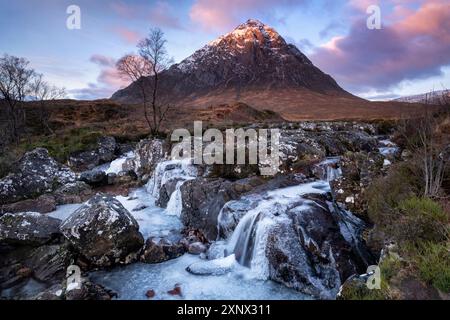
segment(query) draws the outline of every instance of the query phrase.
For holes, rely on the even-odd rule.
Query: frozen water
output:
[[[48,213],[48,216],[55,218],[57,218],[63,221],[67,219],[73,212],[83,205],[82,203],[76,203],[78,204],[73,204],[59,205],[55,211]]]
[[[126,154],[111,162],[105,172],[106,174],[113,173],[117,174],[121,171],[123,170],[123,164],[129,159],[134,157],[134,153],[135,152],[131,151]]]
[[[197,256],[186,254],[182,257],[157,264],[136,263],[131,265],[116,268],[111,271],[100,271],[91,273],[92,280],[113,290],[118,293],[118,299],[137,299],[147,299],[145,295],[147,290],[154,290],[156,294],[153,299],[177,299],[210,300],[230,299],[243,300],[295,300],[310,299],[312,298],[282,285],[270,281],[256,280],[248,268],[237,265],[233,272],[220,275],[206,275],[200,276],[189,273],[185,268],[194,263],[204,261]],[[177,284],[181,287],[182,296],[173,296],[167,293]]]
[[[130,193],[129,197],[117,196],[116,197],[131,214],[135,218],[139,225],[139,231],[141,232],[145,239],[151,236],[158,237],[167,236],[172,230],[179,230],[183,227],[179,217],[167,215],[165,209],[156,206],[154,197],[148,193],[147,193],[145,188],[139,188]],[[147,207],[138,211],[133,211],[133,209],[143,205]]]
[[[123,164],[129,159],[133,158],[135,155],[133,151],[131,151],[127,153],[122,155],[118,158],[112,161],[98,166],[91,170],[102,171],[103,171],[107,174],[112,173],[118,174],[121,171],[123,170]]]

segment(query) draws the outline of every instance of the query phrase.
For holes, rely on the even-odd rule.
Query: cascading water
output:
[[[180,216],[182,209],[182,204],[181,187],[186,181],[194,179],[197,175],[197,170],[192,163],[192,159],[188,158],[187,159],[177,160],[171,160],[160,162],[155,169],[153,175],[146,185],[147,191],[157,199],[159,199],[161,187],[170,181],[173,180],[177,181],[175,189],[171,195],[166,208],[166,214]]]
[[[360,254],[363,261],[368,261],[364,256],[364,251],[360,251],[359,234],[364,223],[349,212],[342,209],[332,200],[326,201],[327,204],[322,205],[311,199],[311,194],[323,194],[330,193],[330,182],[340,177],[342,172],[339,166],[339,158],[329,158],[316,166],[322,171],[321,180],[290,187],[273,190],[257,196],[246,196],[226,204],[219,215],[218,220],[218,233],[226,236],[234,226],[234,231],[226,238],[223,250],[223,256],[234,255],[236,260],[240,265],[250,268],[258,279],[270,279],[274,263],[269,261],[267,249],[273,246],[273,230],[284,226],[293,227],[293,215],[303,221],[297,226],[303,245],[297,249],[288,249],[288,252],[299,252],[298,266],[306,263],[302,269],[311,271],[305,271],[305,280],[308,286],[331,297],[335,295],[340,285],[339,273],[336,266],[335,257],[332,247],[326,249],[314,241],[310,236],[310,223],[314,223],[314,216],[309,215],[316,210],[327,212],[338,225],[344,242],[346,242]],[[310,264],[308,256],[316,250],[322,251],[321,256],[325,254],[329,262],[319,266]],[[268,238],[272,233],[272,238],[270,244]],[[282,244],[280,250],[284,250]]]
[[[321,180],[324,180],[330,182],[338,178],[342,175],[342,171],[340,167],[339,166],[340,157],[331,157],[317,164],[316,167],[319,171],[319,175]]]
[[[266,253],[267,239],[270,229],[279,221],[286,218],[280,215],[285,211],[294,203],[298,204],[303,194],[325,193],[327,184],[322,181],[314,182],[270,191],[257,199],[250,197],[253,202],[259,203],[242,216],[224,248],[224,256],[234,254],[237,262],[242,265],[251,268],[259,279],[267,279],[269,275]],[[222,211],[218,227],[219,229],[228,227],[220,223],[225,223],[227,219]],[[308,210],[310,201],[303,199],[303,204],[296,208]],[[243,198],[239,201],[251,200]]]

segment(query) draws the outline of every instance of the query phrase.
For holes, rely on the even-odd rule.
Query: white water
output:
[[[127,160],[132,158],[134,157],[134,153],[135,152],[131,151],[126,154],[111,162],[109,166],[105,172],[106,174],[113,173],[117,174],[121,171],[123,170],[123,166]]]
[[[186,181],[194,179],[197,175],[197,170],[192,163],[192,159],[184,159],[182,160],[170,160],[159,163],[155,169],[153,174],[146,186],[147,190],[155,199],[159,199],[160,190],[163,185],[171,180],[177,180],[175,191],[171,195],[167,205],[166,212],[168,215],[179,216],[181,215],[182,207],[181,187]]]
[[[92,169],[93,170],[100,171],[104,171],[106,174],[113,173],[117,174],[123,170],[123,166],[127,160],[133,158],[135,155],[133,151],[131,151],[127,153],[122,155],[118,158],[114,160],[111,162],[100,165]]]
[[[263,195],[255,208],[249,210],[240,220],[234,231],[223,247],[224,255],[235,254],[237,261],[242,265],[250,268],[254,275],[260,279],[268,279],[269,274],[267,257],[266,256],[267,238],[270,228],[275,225],[277,220],[286,218],[282,216],[277,216],[277,212],[284,212],[291,203],[302,201],[302,195],[316,193],[325,193],[329,191],[329,184],[325,181],[314,182],[275,190],[267,192]],[[308,210],[310,201],[304,199],[303,205],[297,208]],[[226,218],[222,215],[218,220],[219,228],[222,222],[227,223]]]
[[[156,292],[155,299],[306,299],[312,298],[268,280],[269,266],[265,253],[269,231],[280,219],[287,219],[281,215],[277,216],[276,212],[284,212],[290,204],[302,201],[302,195],[329,192],[329,183],[324,180],[270,191],[262,195],[257,195],[260,199],[256,206],[244,213],[232,234],[226,241],[216,241],[207,255],[214,260],[206,260],[194,255],[186,254],[176,259],[157,264],[148,264],[138,263],[103,271],[94,272],[90,274],[94,281],[111,289],[119,294],[119,299],[146,299],[145,292],[150,289]],[[116,197],[136,219],[145,238],[152,236],[163,237],[174,231],[180,231],[183,227],[179,217],[181,210],[181,196],[180,187],[186,181],[195,177],[197,172],[188,160],[181,161],[166,161],[159,164],[145,188],[139,188],[132,192],[129,197]],[[176,191],[172,193],[166,209],[155,206],[155,200],[159,195],[159,188],[171,179],[177,179]],[[65,205],[49,215],[63,219],[81,205]],[[173,289],[176,284],[181,285],[182,297],[168,295],[167,291]],[[343,222],[340,229],[350,241],[353,231]],[[303,198],[303,204],[296,208],[309,210],[311,201]],[[193,274],[185,270],[189,267],[204,275]],[[143,210],[133,211],[137,206],[147,206]],[[331,177],[328,171],[326,177]]]
[[[386,157],[392,155],[393,155],[398,152],[399,148],[398,147],[395,143],[388,139],[382,139],[384,140],[379,140],[380,145],[382,145],[383,146],[378,148],[380,153],[384,156]]]

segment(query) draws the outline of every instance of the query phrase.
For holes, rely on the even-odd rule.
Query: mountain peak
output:
[[[240,24],[236,29],[242,29],[251,27],[264,28],[266,25],[260,21],[256,19],[249,19],[244,23]]]
[[[306,90],[316,93],[347,96],[348,95],[330,76],[325,74],[316,67],[312,63],[304,54],[293,45],[288,43],[271,27],[255,19],[249,19],[230,32],[209,43],[179,63],[172,66],[160,76],[165,80],[162,96],[168,100],[174,100],[176,95],[183,99],[227,91],[232,93],[228,98],[240,101],[242,95],[258,92],[269,95],[281,89]],[[126,99],[128,91],[133,89],[126,88],[113,96],[117,99]]]
[[[209,43],[210,46],[215,46],[227,44],[228,46],[241,47],[245,46],[245,43],[252,42],[261,45],[268,45],[271,43],[280,45],[284,45],[286,44],[283,38],[271,27],[265,24],[258,20],[254,19],[250,19],[245,22],[239,25],[232,31],[226,34],[221,36],[215,40]]]

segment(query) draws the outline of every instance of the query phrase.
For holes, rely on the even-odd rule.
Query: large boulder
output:
[[[60,187],[54,191],[53,195],[58,205],[81,203],[87,201],[93,194],[92,188],[84,182],[80,181],[69,183]]]
[[[144,239],[139,232],[139,227],[136,221],[133,217],[123,206],[119,201],[110,196],[99,194],[90,199],[87,203],[72,213],[61,225],[61,230],[64,235],[80,253],[83,256],[94,266],[110,266],[117,263],[127,263],[136,258],[136,252],[141,248],[144,243]]]
[[[201,230],[209,240],[215,240],[217,236],[217,218],[220,211],[226,202],[237,198],[238,194],[233,187],[233,183],[224,179],[197,178],[192,180],[187,181],[181,186],[182,206],[181,219],[184,225],[188,228]]]
[[[93,169],[94,170],[90,170],[82,172],[79,177],[80,181],[84,182],[89,185],[92,186],[96,187],[108,184],[108,179],[107,175],[104,171]]]
[[[46,149],[42,148],[37,148],[25,154],[19,161],[13,172],[0,180],[0,204],[16,202],[21,200],[34,198],[42,194],[51,192],[59,187],[76,180],[75,174],[68,168],[58,163],[51,157]]]
[[[90,170],[103,163],[109,162],[115,159],[116,155],[120,150],[119,146],[118,146],[114,137],[106,136],[98,138],[96,148],[92,150],[77,152],[70,155],[68,162],[70,167],[77,171],[81,171]]]
[[[146,181],[148,179],[158,163],[164,159],[165,154],[168,149],[164,141],[157,139],[142,139],[136,146],[134,152],[136,156],[132,159],[127,160],[124,166],[124,170],[133,170],[141,180]]]
[[[271,279],[289,287],[320,298],[333,298],[337,293],[341,284],[348,276],[364,270],[371,258],[360,239],[360,234],[364,225],[362,221],[334,205],[331,197],[324,188],[325,182],[312,182],[291,187],[245,195],[239,199],[227,204],[221,214],[219,223],[220,235],[228,239],[224,247],[220,244],[211,247],[208,257],[218,258],[232,254],[240,264],[249,267],[263,279]]]
[[[30,245],[39,246],[50,242],[61,235],[59,228],[61,220],[38,213],[34,212],[26,212],[24,213],[7,213],[0,216],[0,244],[19,245]]]
[[[297,290],[323,298],[332,298],[337,294],[340,284],[352,274],[363,271],[365,266],[358,256],[356,251],[341,232],[342,228],[335,213],[329,210],[327,199],[316,195],[313,202],[299,202],[292,205],[285,215],[281,214],[272,227],[268,229],[266,253],[269,269],[269,278]],[[305,204],[308,208],[305,211]]]

